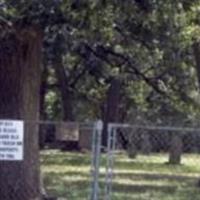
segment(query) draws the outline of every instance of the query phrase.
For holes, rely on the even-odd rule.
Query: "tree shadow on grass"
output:
[[[45,184],[46,190],[47,188],[47,193],[53,196],[55,196],[59,198],[73,200],[87,200],[89,196],[90,192],[90,181],[86,180],[77,180],[79,181],[71,180],[66,180],[64,181],[62,180],[57,182]]]
[[[70,182],[66,181],[59,186],[59,185],[50,186],[48,192],[52,195],[60,197],[71,197],[70,200],[76,200],[82,197],[82,199],[86,199],[86,197],[88,197],[90,189],[90,182],[88,181],[74,181]],[[113,186],[113,193],[118,192],[116,193],[125,194],[130,194],[134,195],[139,193],[156,192],[168,194],[172,194],[175,193],[176,189],[178,189],[173,186],[157,186],[149,184],[147,185],[130,185],[118,184],[114,183]],[[105,186],[103,182],[100,182],[100,191],[103,195],[104,190],[104,186]]]
[[[133,171],[132,173],[128,172],[122,172],[124,173],[117,172],[113,174],[119,178],[126,178],[138,180],[163,180],[163,179],[171,181],[185,181],[183,182],[192,181],[198,181],[199,179],[199,177],[190,175],[183,175],[169,174],[161,173],[163,174],[155,173],[148,173],[142,172],[144,173],[138,172],[140,173],[136,172]]]
[[[119,173],[115,174],[116,178],[120,178],[117,183],[114,176],[113,185],[113,195],[118,194],[118,196],[124,196],[128,195],[131,197],[128,199],[135,199],[140,200],[140,196],[143,194],[154,194],[156,200],[158,196],[170,196],[171,199],[176,196],[180,197],[180,200],[189,200],[190,195],[195,195],[191,192],[196,188],[191,186],[190,188],[185,186],[180,188],[179,185],[170,184],[170,181],[175,181],[182,183],[183,182],[192,181],[196,179],[192,177],[180,176],[175,176],[166,174],[162,175],[158,174],[138,173],[137,174],[133,173]],[[91,180],[87,173],[83,172],[79,172],[71,171],[73,172],[59,173],[48,173],[46,177],[45,186],[47,187],[49,194],[60,197],[64,199],[77,200],[87,200],[89,193],[91,184]],[[120,180],[127,179],[134,179],[134,177],[138,178],[138,182],[136,181],[129,184],[127,183],[120,183]],[[100,189],[103,195],[105,184],[104,178],[103,180],[104,175],[102,174],[100,181]],[[159,185],[156,184],[155,180],[163,180],[163,184]],[[164,179],[170,180],[166,183]],[[77,175],[79,178],[79,180],[76,180]],[[145,197],[145,200],[149,200],[149,199]],[[132,195],[135,198],[131,198]],[[199,200],[197,198],[193,200]],[[173,198],[178,200],[178,198]],[[145,182],[144,184],[141,182]]]
[[[143,162],[136,160],[128,163],[117,161],[115,163],[115,169],[131,170],[135,171],[134,170],[154,171],[162,172],[179,173],[199,173],[200,171],[194,167],[195,166],[180,164],[182,165],[172,165],[164,163],[156,162],[151,162],[153,163],[147,162]]]
[[[41,164],[44,165],[62,165],[69,166],[67,165],[74,166],[86,166],[90,165],[91,161],[90,162],[91,158],[89,156],[79,155],[65,155],[61,154],[63,155],[53,155],[43,156],[41,160]]]
[[[115,191],[125,193],[141,193],[149,191],[154,191],[159,192],[157,191],[164,193],[174,193],[177,189],[177,187],[168,185],[154,185],[150,183],[148,184],[138,184],[140,185],[135,184],[127,185],[115,183],[113,185],[113,191]]]

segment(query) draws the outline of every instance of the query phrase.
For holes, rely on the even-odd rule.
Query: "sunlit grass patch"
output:
[[[182,163],[181,165],[172,165],[166,164],[169,156],[166,154],[139,155],[136,159],[129,159],[125,153],[122,153],[115,155],[115,159],[113,173],[113,185],[112,200],[172,200],[200,200],[200,188],[197,187],[197,183],[200,176],[200,156],[197,154],[187,154],[183,156]],[[45,151],[41,153],[41,159],[42,171],[44,175],[44,182],[48,192],[52,195],[59,197],[63,200],[86,200],[89,196],[91,188],[91,173],[90,169],[91,159],[91,155],[74,152]],[[101,189],[101,199],[103,200],[103,196],[105,184],[105,170],[106,156],[103,154],[101,161],[101,171],[99,180]]]

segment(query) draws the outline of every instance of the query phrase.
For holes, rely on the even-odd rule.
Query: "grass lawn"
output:
[[[112,200],[200,200],[200,188],[197,187],[198,178],[200,177],[200,155],[194,154],[188,154],[183,156],[182,163],[181,165],[170,165],[166,164],[168,157],[164,154],[153,154],[149,156],[140,155],[135,159],[130,159],[124,154],[115,155],[115,164],[113,182],[113,187]],[[89,199],[90,185],[91,178],[90,173],[90,154],[73,153],[48,150],[41,152],[42,171],[44,175],[44,184],[49,194],[55,196],[59,197],[59,200],[85,200]],[[103,166],[105,166],[105,155],[103,155],[101,160],[102,166],[101,170],[100,183],[102,199],[103,200],[105,170]]]

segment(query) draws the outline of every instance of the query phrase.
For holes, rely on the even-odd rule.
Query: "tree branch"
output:
[[[0,23],[10,26],[12,25],[12,23],[6,19],[1,16],[0,17]]]
[[[133,73],[137,76],[143,80],[157,92],[161,94],[170,98],[165,91],[162,91],[156,83],[157,82],[156,79],[151,77],[151,78],[148,77],[143,73],[136,67],[136,63],[127,56],[124,55],[113,51],[112,49],[101,46],[102,50],[103,48],[104,50],[107,55],[109,54],[117,58],[118,59],[120,58],[122,62],[119,64],[126,64],[127,68],[127,72]],[[105,56],[103,59],[100,55],[90,47],[89,48],[95,56],[101,57],[106,63],[111,64],[113,67],[114,65],[114,64],[110,62],[107,58],[105,60]]]

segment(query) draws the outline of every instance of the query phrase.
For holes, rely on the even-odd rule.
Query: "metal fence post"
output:
[[[108,127],[108,133],[107,150],[107,162],[106,169],[105,186],[105,200],[111,200],[112,183],[113,173],[114,157],[114,153],[116,142],[116,128],[112,125],[114,124],[109,124]]]
[[[103,124],[101,120],[100,120],[96,122],[94,127],[92,143],[92,165],[91,169],[92,177],[92,189],[91,193],[90,200],[98,200],[99,190],[99,180],[100,163],[101,145],[101,137],[103,126]]]

